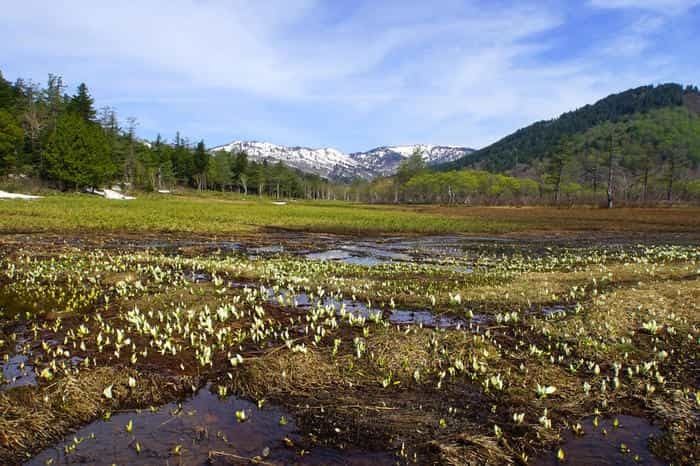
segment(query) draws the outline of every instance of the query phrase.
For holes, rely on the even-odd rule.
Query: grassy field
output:
[[[36,201],[0,201],[0,233],[61,232],[195,233],[209,235],[252,233],[265,228],[278,228],[303,231],[358,235],[375,234],[539,234],[543,233],[562,234],[592,232],[630,235],[662,233],[671,234],[698,234],[700,230],[700,208],[598,209],[593,208],[503,207],[461,207],[365,205],[336,202],[291,202],[286,205],[274,205],[270,200],[244,199],[224,195],[143,196],[133,201],[112,201],[85,195],[52,195]]]

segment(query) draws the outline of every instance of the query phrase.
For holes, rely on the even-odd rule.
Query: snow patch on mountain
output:
[[[401,162],[413,154],[416,149],[420,149],[426,164],[431,165],[452,161],[471,153],[473,149],[463,147],[420,144],[378,147],[369,151],[346,154],[334,148],[323,148],[293,147],[254,141],[234,141],[234,142],[212,148],[212,152],[222,151],[231,152],[246,152],[249,158],[257,161],[280,162],[305,172],[319,175],[326,178],[341,179],[362,178],[369,179],[379,176],[386,176],[394,174]]]
[[[350,154],[351,157],[376,176],[386,176],[394,174],[403,160],[411,156],[416,150],[420,150],[423,158],[427,165],[434,165],[455,160],[470,154],[475,151],[470,148],[454,146],[419,144],[405,145],[379,147],[365,152],[361,152]]]

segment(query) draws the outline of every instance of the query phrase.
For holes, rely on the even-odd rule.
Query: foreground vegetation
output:
[[[6,241],[0,263],[1,351],[8,356],[26,354],[25,372],[36,375],[36,386],[12,387],[0,394],[0,460],[13,463],[57,441],[72,428],[125,408],[146,407],[182,397],[208,382],[221,398],[234,394],[284,407],[317,442],[393,451],[400,463],[483,464],[524,463],[544,455],[575,457],[575,445],[560,443],[566,431],[585,436],[584,418],[611,420],[622,414],[648,417],[664,427],[663,436],[652,440],[650,449],[674,464],[695,464],[698,459],[697,413],[700,406],[697,378],[700,337],[700,249],[693,246],[549,248],[540,256],[538,247],[493,245],[427,261],[397,262],[367,267],[337,262],[319,262],[288,254],[249,257],[247,253],[205,249],[135,251],[65,246],[63,242],[22,246]],[[76,439],[63,446],[68,457],[90,447],[88,439]],[[132,437],[127,453],[137,460],[141,445],[131,422],[125,427]],[[619,455],[633,460],[641,447],[621,445]],[[256,409],[234,413],[240,423],[256,417]],[[169,445],[174,459],[188,445]]]

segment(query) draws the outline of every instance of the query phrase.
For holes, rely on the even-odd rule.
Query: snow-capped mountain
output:
[[[212,148],[211,152],[222,151],[242,151],[247,153],[249,158],[259,161],[275,162],[280,161],[286,165],[293,167],[305,172],[317,174],[323,177],[337,179],[347,179],[359,177],[369,179],[379,176],[386,176],[395,173],[401,162],[412,154],[417,148],[421,150],[426,164],[430,165],[448,162],[472,153],[473,149],[462,147],[430,145],[421,144],[417,145],[388,146],[376,148],[369,151],[347,154],[332,148],[321,148],[315,149],[304,147],[294,147],[278,145],[265,142],[247,141],[234,141],[232,143]]]
[[[223,150],[227,152],[246,152],[249,158],[258,161],[276,162],[280,161],[287,165],[308,173],[313,173],[327,178],[338,167],[352,172],[359,164],[345,154],[333,148],[323,148],[315,149],[303,147],[291,147],[256,141],[235,141],[229,144],[212,148],[212,152]]]
[[[350,157],[375,176],[385,176],[394,174],[402,161],[412,155],[417,149],[421,151],[424,160],[427,165],[434,165],[455,160],[474,152],[474,149],[454,146],[431,145],[423,144],[417,144],[413,145],[387,146],[376,148],[365,152],[351,153]]]

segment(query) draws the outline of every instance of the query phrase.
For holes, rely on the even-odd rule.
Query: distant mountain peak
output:
[[[362,178],[367,179],[394,174],[403,160],[411,155],[417,149],[421,150],[426,164],[431,165],[453,161],[473,153],[474,149],[456,146],[425,144],[415,144],[377,147],[368,151],[348,154],[334,148],[311,148],[300,146],[287,146],[258,141],[234,141],[230,143],[212,148],[211,152],[222,151],[244,151],[252,160],[276,162],[280,161],[284,164],[308,173],[313,173],[327,178],[340,179]]]

